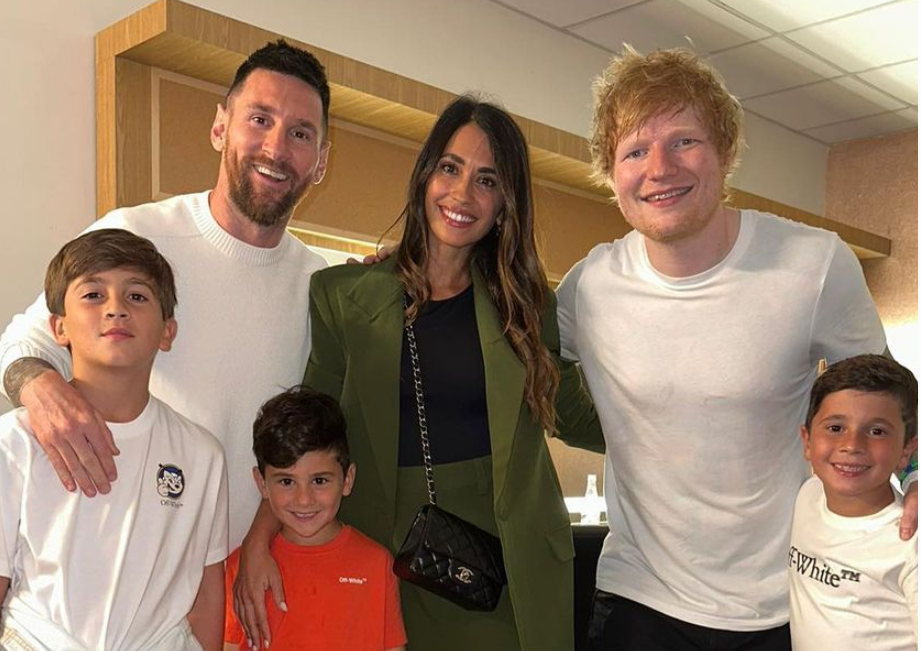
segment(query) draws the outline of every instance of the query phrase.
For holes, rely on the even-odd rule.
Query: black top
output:
[[[423,386],[426,415],[433,464],[457,462],[485,456],[491,453],[487,412],[484,362],[477,328],[473,289],[472,285],[458,295],[445,300],[430,301],[414,324]],[[412,366],[407,339],[404,331],[401,362],[399,466],[423,466]]]

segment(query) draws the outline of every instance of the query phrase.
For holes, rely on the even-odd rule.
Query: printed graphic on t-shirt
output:
[[[160,464],[157,473],[157,492],[163,499],[160,500],[161,505],[170,506],[177,509],[182,506],[182,502],[178,501],[184,490],[185,486],[185,480],[183,471],[177,466],[173,464]]]
[[[841,568],[835,569],[816,557],[807,554],[801,551],[795,546],[791,546],[789,554],[789,566],[801,575],[833,588],[839,588],[842,580],[860,582],[861,573],[849,569]]]

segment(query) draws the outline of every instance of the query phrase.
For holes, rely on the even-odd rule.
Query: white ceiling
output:
[[[626,42],[642,51],[691,45],[713,63],[748,112],[753,113],[825,144],[918,128],[918,4],[915,0],[492,0],[570,36],[588,42],[616,54]]]

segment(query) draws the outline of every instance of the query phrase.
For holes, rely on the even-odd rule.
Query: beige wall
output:
[[[883,137],[845,142],[832,148],[829,154],[826,193],[826,217],[890,238],[893,242],[889,258],[865,261],[864,266],[869,288],[876,302],[886,329],[893,355],[919,374],[918,336],[918,131],[914,130]]]

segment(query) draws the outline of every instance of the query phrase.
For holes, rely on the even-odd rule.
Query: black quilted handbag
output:
[[[502,589],[507,582],[499,538],[448,512],[437,506],[417,349],[412,325],[407,325],[406,330],[413,370],[417,409],[429,500],[418,512],[403,543],[394,560],[393,571],[400,578],[440,596],[468,610],[493,612],[498,604]]]

